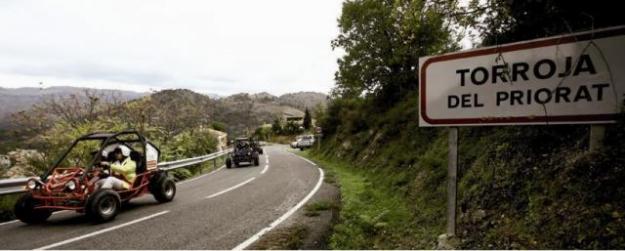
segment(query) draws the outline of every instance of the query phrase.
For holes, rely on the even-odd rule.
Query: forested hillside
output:
[[[267,94],[239,94],[217,99],[185,89],[165,90],[131,100],[123,99],[111,91],[100,91],[84,89],[80,92],[61,95],[62,91],[51,96],[41,95],[35,103],[3,120],[7,126],[0,129],[0,155],[18,149],[33,149],[42,153],[45,159],[32,164],[34,169],[22,175],[30,175],[41,171],[63,151],[73,139],[88,132],[119,130],[133,128],[140,130],[160,146],[165,160],[201,155],[215,150],[216,139],[206,130],[210,128],[229,133],[231,137],[251,135],[258,126],[271,122],[285,114],[303,116],[304,112],[288,105],[282,105],[275,96]],[[317,99],[301,98],[303,103],[317,104]]]
[[[459,50],[459,32],[466,28],[477,29],[485,46],[625,24],[615,3],[603,2],[592,4],[569,1],[508,1],[498,0],[474,1],[466,8],[459,8],[455,2],[410,0],[396,1],[353,0],[345,2],[339,24],[341,33],[332,43],[347,52],[339,61],[335,87],[326,112],[320,119],[324,132],[325,141],[320,151],[313,150],[311,156],[326,163],[350,167],[335,169],[343,195],[343,208],[330,242],[334,249],[427,249],[436,247],[438,235],[445,233],[447,158],[447,130],[443,128],[420,128],[418,122],[418,57]],[[589,125],[565,125],[466,127],[460,128],[459,142],[458,235],[455,241],[455,247],[469,249],[619,249],[625,247],[625,187],[621,184],[625,177],[625,117],[621,116],[618,123],[607,126],[605,146],[601,151],[588,151]]]

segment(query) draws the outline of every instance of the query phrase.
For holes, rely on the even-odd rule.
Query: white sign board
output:
[[[154,147],[151,143],[147,143],[146,146],[146,166],[148,170],[156,169],[158,164],[159,152],[156,147]]]
[[[625,94],[625,26],[611,28],[567,35],[483,48],[455,53],[420,58],[419,78],[420,100],[420,126],[452,126],[542,124],[604,123],[613,122],[616,114],[620,112]]]

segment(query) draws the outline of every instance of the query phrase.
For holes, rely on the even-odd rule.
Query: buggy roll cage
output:
[[[100,148],[95,156],[89,164],[85,167],[85,171],[81,177],[82,180],[89,170],[101,159],[104,148],[113,143],[120,143],[128,146],[127,143],[134,143],[138,142],[142,143],[144,153],[142,157],[144,162],[146,161],[146,145],[149,144],[158,151],[158,156],[160,156],[160,149],[149,141],[136,130],[131,129],[118,132],[96,132],[84,135],[74,141],[71,145],[54,164],[51,168],[48,169],[40,179],[41,181],[45,181],[52,171],[56,169],[78,143],[82,141],[97,140],[103,141],[100,144]],[[126,135],[133,135],[137,137],[137,139],[129,140],[121,140],[117,137]]]

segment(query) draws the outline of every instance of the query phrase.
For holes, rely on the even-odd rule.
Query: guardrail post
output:
[[[217,158],[214,158],[213,161],[213,170],[217,169],[217,160],[216,162]]]

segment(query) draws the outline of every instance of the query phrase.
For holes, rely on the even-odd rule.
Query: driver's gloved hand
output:
[[[100,172],[99,177],[101,178],[105,178],[110,176],[110,171],[108,170],[102,170],[104,171]]]

